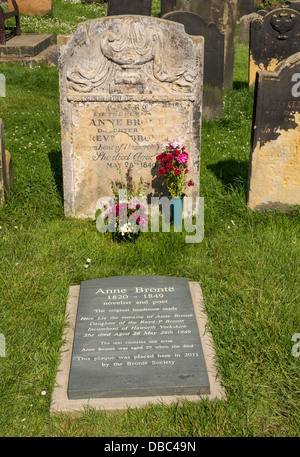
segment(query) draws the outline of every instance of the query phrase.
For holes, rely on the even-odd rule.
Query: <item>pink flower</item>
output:
[[[186,153],[182,153],[178,155],[177,159],[178,163],[182,164],[183,163],[187,163],[188,161],[188,154]]]

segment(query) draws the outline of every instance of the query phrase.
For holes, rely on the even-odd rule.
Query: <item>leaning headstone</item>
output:
[[[198,14],[206,23],[213,22],[219,31],[224,34],[224,68],[223,77],[224,87],[227,89],[232,89],[233,83],[233,77],[234,59],[236,35],[237,13],[237,0],[177,0],[177,10],[189,11]]]
[[[19,12],[23,14],[33,16],[37,15],[38,16],[42,16],[48,14],[52,12],[52,0],[17,0],[17,3],[19,8]],[[13,6],[11,0],[8,0],[8,8],[9,10],[13,10]]]
[[[253,210],[276,209],[284,209],[292,205],[300,205],[300,51],[284,61],[273,71],[258,71],[255,98],[255,111],[253,119],[249,177],[248,206]]]
[[[5,148],[5,142],[4,123],[2,119],[0,119],[0,207],[2,207],[5,201],[5,194],[12,184],[13,178],[13,174],[11,157],[9,153]]]
[[[225,393],[218,376],[214,349],[207,322],[200,285],[179,277],[149,276],[121,276],[88,280],[70,289],[66,312],[68,316],[69,324],[65,337],[66,344],[63,349],[51,405],[51,412],[60,411],[81,410],[88,404],[95,409],[113,410],[144,406],[148,403],[160,403],[171,404],[183,398],[192,401],[199,401],[225,398]]]
[[[166,14],[175,10],[176,10],[176,0],[161,0],[161,11],[160,16],[162,17]]]
[[[254,84],[257,70],[273,71],[278,65],[278,64],[294,53],[300,51],[300,12],[286,8],[280,8],[270,12],[260,19],[257,19],[251,22],[250,31],[250,42],[249,46],[250,50],[249,63],[249,86]]]
[[[151,12],[152,0],[108,0],[107,12],[107,16],[122,15],[143,15],[150,16]]]
[[[250,13],[252,14],[245,15],[240,18],[238,36],[238,44],[241,45],[245,46],[249,46],[250,25],[253,20],[261,18],[261,14],[257,13]]]
[[[224,35],[219,32],[215,24],[211,22],[208,24],[197,14],[185,11],[173,11],[163,16],[162,18],[183,24],[187,34],[195,36],[204,36],[204,65],[203,88],[203,117],[208,120],[218,117],[222,115],[223,95],[223,78],[224,56]]]
[[[156,158],[165,143],[178,140],[183,142],[189,155],[189,172],[195,185],[186,192],[187,196],[199,196],[200,129],[201,125],[204,37],[189,37],[181,24],[146,16],[126,16],[101,18],[80,24],[73,35],[58,38],[59,51],[60,91],[65,213],[77,217],[94,217],[99,199],[112,196],[109,179],[120,180],[119,170],[125,174],[128,168],[132,168],[132,178],[135,183],[142,177],[145,183],[151,183],[148,196],[161,194],[162,181],[158,173]]]

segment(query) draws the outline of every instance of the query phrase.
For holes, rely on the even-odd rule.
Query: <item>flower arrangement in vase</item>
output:
[[[163,177],[166,183],[170,197],[177,197],[181,198],[185,190],[186,186],[194,186],[194,181],[188,179],[187,176],[189,172],[188,167],[188,154],[185,149],[185,146],[180,141],[175,141],[164,145],[164,152],[158,155],[156,158],[159,163],[158,174]]]

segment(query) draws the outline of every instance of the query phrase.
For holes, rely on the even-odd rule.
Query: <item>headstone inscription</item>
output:
[[[234,57],[235,49],[236,29],[237,19],[237,0],[177,0],[176,9],[178,10],[189,11],[197,14],[207,23],[213,22],[219,31],[224,34],[224,68],[223,77],[224,87],[232,90],[233,80]]]
[[[122,15],[143,15],[150,16],[151,12],[152,0],[108,0],[107,9],[107,16]]]
[[[252,130],[252,139],[250,159],[248,205],[252,209],[258,210],[269,209],[284,209],[292,205],[300,205],[300,51],[282,62],[273,72],[259,71],[257,75],[257,79],[255,95],[255,109]]]
[[[109,180],[120,179],[119,168],[124,175],[128,168],[132,168],[132,179],[136,182],[142,177],[145,183],[150,182],[149,195],[160,196],[162,191],[156,158],[165,143],[178,140],[183,142],[189,155],[189,173],[195,185],[186,192],[187,196],[199,196],[200,129],[201,125],[204,37],[191,37],[186,34],[182,25],[156,18],[141,16],[117,16],[97,19],[80,24],[73,35],[58,37],[59,55],[60,90],[62,141],[65,211],[71,217],[94,217],[101,198],[113,196]]]
[[[32,16],[39,15],[37,16],[42,16],[48,14],[52,11],[52,0],[17,0],[18,8],[19,6],[19,11],[20,13]],[[9,11],[14,9],[11,0],[8,0],[8,7]]]
[[[102,278],[81,282],[68,388],[68,399],[96,398],[139,397],[193,394],[198,395],[210,393],[210,386],[190,291],[188,280],[183,278],[152,276],[131,276],[127,277]]]
[[[186,11],[173,11],[163,16],[163,19],[169,20],[183,24],[188,35],[204,36],[204,63],[203,86],[203,117],[208,120],[213,119],[222,115],[223,97],[223,79],[224,57],[224,34],[219,32],[215,24],[211,22],[207,24],[198,14]]]
[[[260,19],[257,19],[251,22],[250,30],[249,61],[249,87],[254,84],[257,70],[263,70],[270,71],[275,69],[279,63],[295,53],[300,51],[300,13],[294,10],[287,8],[280,8],[270,12]]]

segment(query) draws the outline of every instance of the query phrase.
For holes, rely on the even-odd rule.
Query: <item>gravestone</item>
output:
[[[143,406],[148,403],[164,402],[169,404],[181,398],[199,401],[203,399],[224,398],[224,391],[219,380],[214,360],[215,356],[204,309],[202,293],[199,284],[190,282],[184,278],[157,276],[121,276],[95,279],[82,282],[78,291],[71,287],[66,312],[69,316],[69,324],[66,336],[67,346],[62,349],[62,359],[57,375],[57,389],[53,392],[51,411],[83,408],[87,401],[91,407],[98,407],[106,409],[123,409],[129,406]]]
[[[255,96],[255,110],[253,119],[249,179],[248,206],[252,209],[258,210],[269,209],[284,209],[291,205],[300,205],[300,51],[284,61],[273,71],[258,71]]]
[[[174,10],[176,10],[176,0],[161,0],[161,11],[160,16],[162,17],[166,14],[173,11]]]
[[[252,13],[257,12],[257,8],[258,0],[238,0],[237,9],[237,17],[238,19],[245,15],[251,14]]]
[[[249,46],[250,25],[253,20],[257,19],[261,19],[262,15],[259,13],[250,13],[252,14],[245,15],[240,18],[239,26],[238,39],[238,44],[241,45],[245,46]]]
[[[257,70],[263,70],[270,71],[275,69],[278,64],[294,53],[300,51],[300,15],[297,11],[286,8],[281,8],[269,12],[264,17],[255,20],[251,22],[250,30],[249,61],[249,86],[254,84]]]
[[[300,12],[300,1],[286,1],[284,5],[283,6],[297,11]]]
[[[22,14],[33,16],[35,15],[40,16],[48,14],[52,12],[52,0],[17,0],[17,3],[19,8],[19,12]],[[13,6],[11,0],[8,0],[8,8],[9,10],[13,10]]]
[[[156,18],[141,16],[101,18],[80,24],[73,35],[58,37],[62,141],[65,213],[75,217],[94,217],[99,205],[99,199],[112,196],[109,179],[115,180],[120,178],[119,167],[124,176],[128,168],[132,168],[132,179],[136,182],[142,177],[145,183],[150,182],[149,196],[160,195],[162,191],[156,158],[165,143],[178,140],[183,142],[189,155],[189,173],[196,186],[187,189],[186,195],[195,197],[199,195],[200,132],[201,124],[204,38],[200,37],[188,37],[182,25]]]
[[[189,11],[198,14],[206,23],[213,22],[219,31],[224,34],[224,68],[223,77],[224,87],[228,89],[232,89],[233,81],[234,56],[235,50],[237,15],[237,0],[177,0],[177,10]]]
[[[9,153],[5,148],[5,140],[4,123],[2,119],[0,119],[0,207],[4,206],[5,198],[5,194],[7,190],[11,187],[13,179],[13,174],[11,157]]]
[[[150,16],[151,12],[152,0],[108,0],[107,12],[107,16],[120,15],[143,15]]]
[[[211,22],[208,24],[197,14],[185,11],[174,11],[162,16],[165,19],[180,23],[184,25],[186,33],[190,35],[200,36],[204,36],[204,63],[203,86],[203,117],[208,120],[218,117],[222,115],[223,95],[223,78],[224,56],[224,35],[219,32],[215,24]]]

